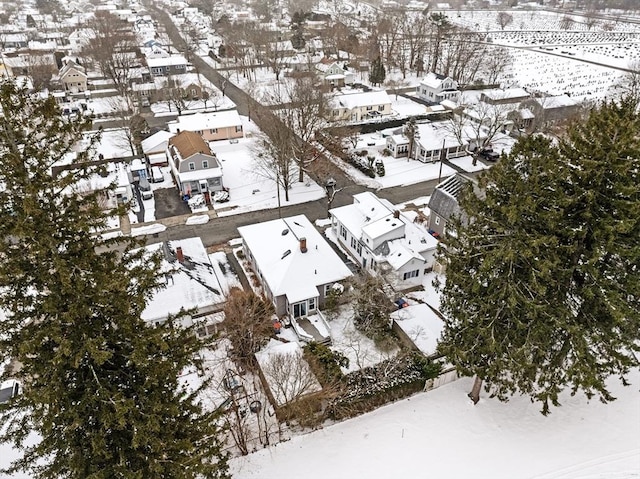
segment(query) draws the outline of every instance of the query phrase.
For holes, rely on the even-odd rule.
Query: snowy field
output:
[[[634,370],[630,377],[633,386],[624,388],[617,382],[611,382],[611,389],[618,400],[606,405],[596,400],[588,401],[582,396],[571,397],[567,394],[561,398],[562,407],[556,409],[547,417],[540,415],[539,406],[522,397],[516,397],[506,404],[484,396],[475,407],[466,396],[473,381],[467,377],[427,393],[422,393],[351,420],[340,423],[231,461],[234,479],[270,478],[287,479],[320,479],[453,478],[472,477],[480,479],[631,479],[640,477],[640,402],[639,397],[640,371]]]

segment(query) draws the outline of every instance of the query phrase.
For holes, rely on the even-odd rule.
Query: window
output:
[[[356,239],[353,237],[351,237],[351,248],[355,249],[357,244]]]
[[[332,285],[333,284],[325,284],[324,287],[324,296],[327,297],[330,293]]]
[[[435,218],[435,224],[438,225],[440,224],[440,220],[439,216],[436,215]]]
[[[238,132],[242,132],[242,125],[238,125],[235,127],[235,131]]]
[[[307,301],[302,301],[304,302],[296,303],[293,306],[293,316],[296,318],[302,317],[307,315]]]
[[[342,236],[346,241],[347,236],[347,232],[345,227],[342,225],[340,225],[340,236]]]
[[[209,130],[210,134],[217,134],[218,132],[217,128],[214,128]]]
[[[196,133],[200,135],[204,134],[203,133],[203,131],[201,130],[197,130]]]
[[[379,107],[378,105],[378,111],[384,111],[385,108],[384,105],[380,105]]]
[[[359,256],[362,256],[362,243],[358,242],[356,247],[356,251]]]
[[[416,277],[419,275],[419,270],[412,270],[414,271],[406,272],[403,275],[403,280],[405,280]]]
[[[170,71],[170,66],[165,66],[165,71],[168,72]]]
[[[202,163],[202,168],[209,168],[209,164],[208,160],[203,160]]]
[[[308,307],[309,311],[315,311],[316,309],[316,298],[310,298],[308,301]]]
[[[369,111],[373,110],[373,106],[368,106],[367,105],[366,110]]]
[[[191,172],[192,171],[196,169],[195,164],[194,162],[189,162],[188,164],[188,168]]]
[[[197,92],[196,88],[192,88],[191,90],[191,94],[194,98],[197,94]]]

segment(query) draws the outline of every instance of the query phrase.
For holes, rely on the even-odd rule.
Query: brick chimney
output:
[[[299,240],[300,246],[300,250],[302,253],[306,253],[307,251],[306,242],[306,238],[302,237]]]
[[[184,263],[184,256],[183,251],[181,247],[177,247],[176,250],[176,258],[180,263]]]
[[[400,214],[399,210],[394,210],[393,213],[393,217],[397,219],[399,219]]]

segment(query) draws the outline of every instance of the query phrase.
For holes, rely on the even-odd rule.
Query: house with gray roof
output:
[[[456,173],[436,186],[433,193],[430,198],[428,205],[431,212],[428,225],[430,232],[435,236],[445,236],[447,223],[451,221],[456,216],[464,215],[460,209],[459,200],[461,194],[467,186],[471,186],[475,188],[477,184],[475,180],[459,173]]]

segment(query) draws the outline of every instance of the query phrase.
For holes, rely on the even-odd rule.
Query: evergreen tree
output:
[[[35,478],[186,478],[227,476],[226,456],[222,453],[217,413],[205,411],[199,401],[199,390],[188,391],[178,378],[201,347],[192,329],[176,327],[171,319],[166,327],[148,327],[140,317],[148,298],[161,286],[157,272],[158,258],[149,258],[135,239],[104,239],[94,232],[104,228],[108,214],[101,209],[104,192],[86,192],[81,185],[103,168],[92,166],[93,147],[79,152],[73,161],[76,168],[52,177],[51,167],[75,149],[91,121],[64,119],[53,97],[41,99],[8,81],[0,85],[0,216],[0,258],[0,307],[6,316],[0,324],[0,361],[13,360],[12,376],[23,384],[23,393],[1,408],[3,426],[0,442],[12,442],[24,455],[4,472],[27,471]],[[24,441],[34,432],[40,440],[33,446]]]
[[[478,377],[472,393],[475,402],[483,379],[487,390],[502,400],[517,392],[542,403],[542,412],[547,415],[551,404],[558,406],[558,394],[565,389],[598,397],[605,402],[613,399],[606,388],[606,379],[613,374],[623,378],[630,368],[638,365],[637,353],[640,349],[640,186],[640,121],[633,102],[625,100],[619,104],[605,104],[584,123],[573,127],[566,139],[556,146],[538,136],[521,140],[507,157],[488,172],[479,182],[484,193],[481,198],[469,190],[462,195],[461,204],[468,221],[455,220],[443,255],[447,262],[447,280],[443,287],[442,310],[449,320],[439,349],[462,373]]]
[[[383,83],[386,76],[386,72],[380,56],[377,56],[373,62],[371,63],[369,77],[369,82],[373,85],[379,85]]]

